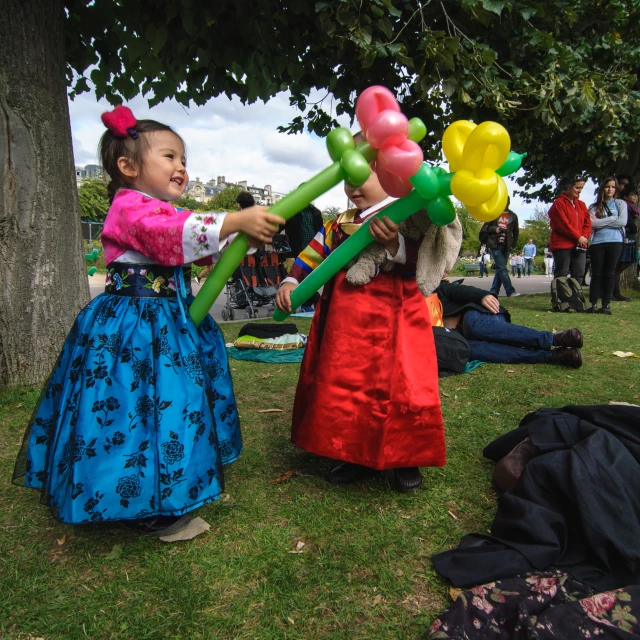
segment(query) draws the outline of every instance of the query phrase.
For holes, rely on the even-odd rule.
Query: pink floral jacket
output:
[[[176,208],[170,203],[155,199],[136,190],[124,189],[117,193],[107,215],[101,237],[105,252],[106,263],[119,262],[142,264],[154,263],[166,266],[176,266],[196,262],[201,265],[218,261],[222,250],[233,237],[220,240],[219,235],[226,213],[200,213]]]

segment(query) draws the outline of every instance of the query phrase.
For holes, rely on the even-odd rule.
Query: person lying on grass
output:
[[[509,312],[502,306],[494,295],[478,288],[443,279],[436,290],[443,307],[444,323],[446,328],[457,330],[464,335],[471,349],[470,359],[494,363],[512,364],[527,363],[543,363],[578,368],[583,364],[580,349],[583,344],[583,337],[580,329],[574,328],[557,333],[542,331],[511,323]]]

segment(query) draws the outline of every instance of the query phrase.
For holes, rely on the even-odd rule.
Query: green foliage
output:
[[[242,189],[236,187],[232,187],[223,190],[206,202],[200,202],[188,196],[184,196],[174,202],[175,206],[194,211],[201,211],[205,212],[216,211],[235,211],[239,210],[236,200]]]
[[[106,183],[101,179],[90,179],[83,182],[78,189],[78,196],[81,213],[81,219],[85,221],[98,222],[104,222],[109,208],[109,201]]]
[[[335,206],[327,206],[322,212],[322,217],[325,222],[333,219],[337,217],[342,211],[339,207]]]
[[[231,187],[222,190],[219,193],[206,203],[208,211],[238,211],[239,207],[235,200],[242,191],[239,187]]]
[[[465,206],[455,200],[454,205],[457,216],[462,226],[463,238],[460,253],[462,255],[472,254],[475,257],[480,247],[479,234],[482,223],[474,219],[468,212]]]
[[[463,0],[459,2],[414,3],[407,0],[343,0],[270,2],[266,0],[203,3],[196,0],[166,0],[159,11],[157,1],[131,3],[120,0],[66,0],[68,80],[72,97],[89,89],[88,78],[95,84],[97,96],[116,104],[143,93],[152,105],[174,96],[180,104],[204,104],[209,98],[222,94],[238,96],[243,103],[266,100],[283,90],[291,91],[291,103],[302,111],[285,130],[299,131],[306,127],[321,135],[334,125],[334,116],[354,113],[354,96],[368,85],[383,84],[400,96],[404,113],[424,119],[429,133],[425,147],[427,158],[438,161],[443,130],[453,119],[496,120],[507,125],[515,149],[528,152],[524,175],[518,179],[521,186],[530,188],[551,177],[579,172],[597,176],[608,173],[636,141],[640,123],[640,101],[636,73],[640,59],[640,4],[634,1],[612,0],[598,4],[585,0]],[[312,105],[308,100],[312,89],[326,89],[328,99]],[[551,199],[551,187],[544,186],[532,195]]]
[[[178,207],[191,211],[211,211],[209,203],[205,202],[201,202],[194,199],[188,196],[183,196],[172,204]]]

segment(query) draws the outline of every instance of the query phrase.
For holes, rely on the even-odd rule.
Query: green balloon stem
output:
[[[248,249],[248,240],[245,234],[239,234],[224,252],[189,308],[190,315],[197,328],[207,314],[215,301],[222,292],[226,283],[245,256]],[[326,192],[347,178],[346,173],[338,160],[276,203],[268,211],[282,218],[288,220],[309,205],[313,200]],[[419,119],[415,118],[410,121],[409,139],[419,143],[426,133],[426,129]],[[370,163],[377,159],[377,151],[365,141],[356,146],[356,150]],[[424,200],[420,206],[424,206]]]
[[[192,303],[189,310],[192,319],[197,328],[207,315],[211,307],[223,290],[228,280],[244,258],[249,247],[247,235],[240,233],[224,252]],[[269,208],[269,212],[286,220],[290,219],[316,198],[335,186],[345,179],[346,175],[339,162],[335,162]]]
[[[398,224],[424,207],[427,201],[414,189],[410,194],[396,201],[376,215],[366,221],[352,236],[335,250],[291,292],[291,308],[295,309],[308,299],[322,286],[361,251],[369,245],[374,240],[369,230],[371,220],[387,216],[394,222]],[[290,314],[276,309],[273,315],[275,321],[284,321]]]

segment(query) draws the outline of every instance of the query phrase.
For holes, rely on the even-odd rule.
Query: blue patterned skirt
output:
[[[107,277],[107,289],[80,312],[71,330],[27,430],[14,475],[14,482],[41,490],[42,501],[50,505],[55,516],[67,523],[144,518],[155,515],[180,515],[217,498],[224,488],[222,466],[236,460],[243,445],[224,341],[219,328],[208,315],[197,330],[186,309],[192,298],[185,289],[181,271],[155,265],[117,265]],[[183,287],[183,295],[175,295],[176,282]]]

